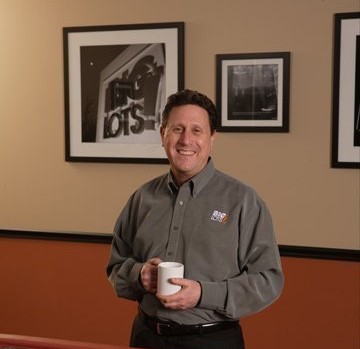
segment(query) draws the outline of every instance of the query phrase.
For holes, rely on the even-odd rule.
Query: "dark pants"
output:
[[[153,349],[219,349],[223,348],[230,349],[245,349],[242,331],[240,325],[236,327],[202,335],[192,335],[170,336],[161,336],[154,332],[145,325],[140,317],[138,315],[134,320],[130,342],[130,347]]]

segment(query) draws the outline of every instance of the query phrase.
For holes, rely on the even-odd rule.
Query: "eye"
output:
[[[182,131],[182,127],[180,126],[177,126],[173,127],[173,132],[177,133],[181,133]]]

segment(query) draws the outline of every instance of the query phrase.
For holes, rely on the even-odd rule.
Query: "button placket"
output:
[[[175,259],[178,246],[179,239],[181,232],[182,223],[185,210],[185,200],[184,195],[186,195],[186,191],[180,190],[174,206],[174,210],[171,224],[170,229],[169,240],[168,245],[166,251],[167,260],[172,261]]]

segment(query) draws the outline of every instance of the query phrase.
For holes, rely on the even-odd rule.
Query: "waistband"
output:
[[[219,331],[232,328],[239,326],[239,321],[228,321],[214,322],[202,324],[188,325],[180,324],[170,321],[166,321],[160,320],[154,317],[149,316],[140,310],[139,315],[142,320],[148,328],[159,335],[165,336],[180,335],[201,335],[205,334]]]

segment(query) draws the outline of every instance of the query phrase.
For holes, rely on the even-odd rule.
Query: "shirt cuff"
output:
[[[145,290],[142,285],[139,279],[140,275],[140,272],[143,265],[143,263],[135,263],[132,268],[130,274],[130,283],[132,288],[136,291],[143,293],[145,292]]]
[[[224,311],[226,295],[227,295],[227,290],[226,283],[219,283],[213,282],[199,281],[202,291],[201,298],[198,307],[203,308],[219,311]]]

